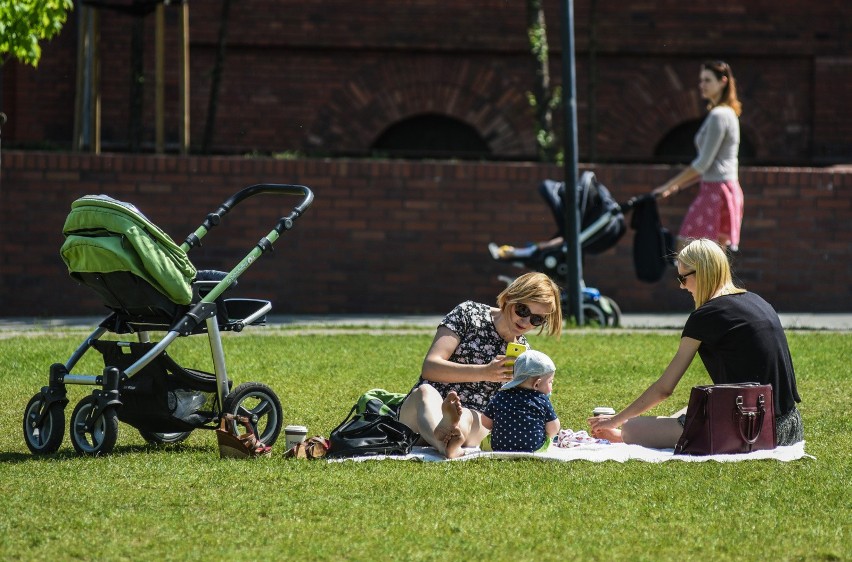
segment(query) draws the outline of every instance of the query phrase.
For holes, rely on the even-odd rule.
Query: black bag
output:
[[[683,432],[674,450],[675,454],[701,455],[747,453],[758,450],[773,450],[776,446],[776,431],[772,389],[771,385],[763,385],[756,383],[708,385],[692,387]]]
[[[634,205],[631,226],[635,231],[633,251],[634,263],[637,278],[642,281],[652,283],[659,281],[673,262],[674,250],[674,240],[672,235],[661,223],[657,206],[656,199],[652,197],[644,197],[637,200]]]
[[[391,416],[373,413],[368,411],[356,414],[357,403],[340,425],[331,432],[329,440],[330,445],[327,457],[346,457],[370,455],[407,455],[420,436],[407,426]]]

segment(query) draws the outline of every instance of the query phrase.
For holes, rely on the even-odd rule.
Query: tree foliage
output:
[[[527,29],[529,44],[535,67],[535,79],[532,91],[527,93],[528,101],[535,114],[536,138],[539,159],[544,162],[551,162],[559,160],[559,141],[554,130],[553,119],[553,112],[559,105],[561,89],[551,87],[549,69],[549,56],[545,16],[541,0],[527,0]]]
[[[0,0],[0,66],[12,57],[20,62],[36,67],[41,57],[41,41],[49,40],[59,33],[67,19],[68,14],[73,8],[73,0]]]

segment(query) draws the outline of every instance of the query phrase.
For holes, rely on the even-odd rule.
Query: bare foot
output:
[[[461,418],[462,407],[456,391],[451,391],[444,400],[442,404],[442,418],[435,429],[435,436],[436,440],[443,444],[445,456],[449,458],[455,458],[463,455],[462,445],[466,439],[459,428],[459,422]]]
[[[605,439],[613,443],[623,443],[622,431],[621,429],[611,428],[603,428],[601,429],[597,429],[592,432],[593,437],[598,438]]]

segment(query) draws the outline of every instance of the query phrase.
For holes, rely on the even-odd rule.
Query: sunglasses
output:
[[[678,274],[675,275],[677,279],[681,285],[685,285],[687,277],[696,273],[695,271],[691,271],[682,275]]]
[[[532,326],[538,327],[546,323],[546,317],[538,314],[532,314],[531,311],[527,305],[522,303],[516,303],[514,307],[515,314],[521,318],[528,318]]]

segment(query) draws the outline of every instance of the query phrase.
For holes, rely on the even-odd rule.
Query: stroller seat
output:
[[[621,207],[613,198],[605,186],[599,182],[593,172],[585,171],[579,179],[575,193],[580,222],[579,238],[581,254],[599,254],[614,246],[625,233],[626,227]],[[558,227],[548,246],[543,248],[533,244],[507,254],[503,248],[492,242],[488,247],[491,257],[495,260],[546,274],[559,285],[563,284],[568,273],[569,249],[562,236],[565,230],[566,189],[565,183],[547,179],[538,186],[539,194],[546,202]],[[584,315],[600,325],[617,327],[620,323],[621,310],[614,300],[601,294],[598,289],[586,286],[581,278],[582,304]],[[563,310],[568,313],[567,295],[563,289],[561,297]],[[501,276],[502,280],[510,283],[513,278]]]
[[[599,182],[593,172],[587,171],[581,175],[576,189],[577,203],[580,215],[580,234],[581,250],[591,254],[599,254],[614,246],[626,232],[626,226],[621,207],[613,198],[605,186]],[[554,236],[561,236],[565,231],[565,183],[547,179],[539,184],[539,193],[548,205],[559,229]]]
[[[173,326],[216,285],[225,278],[227,272],[212,270],[199,270],[196,280],[192,283],[193,297],[189,305],[181,305],[169,299],[142,278],[128,272],[94,273],[72,273],[71,276],[99,294],[104,305],[114,313],[99,325],[116,334],[132,333],[143,330],[167,330]],[[215,302],[217,307],[216,316],[219,329],[226,331],[237,331],[246,325],[241,322],[272,303],[268,300],[244,298],[224,298],[220,296]],[[266,324],[266,313],[247,324],[261,326]],[[206,325],[202,323],[192,328],[191,335],[206,332]],[[237,286],[238,282],[234,281],[226,292]]]

